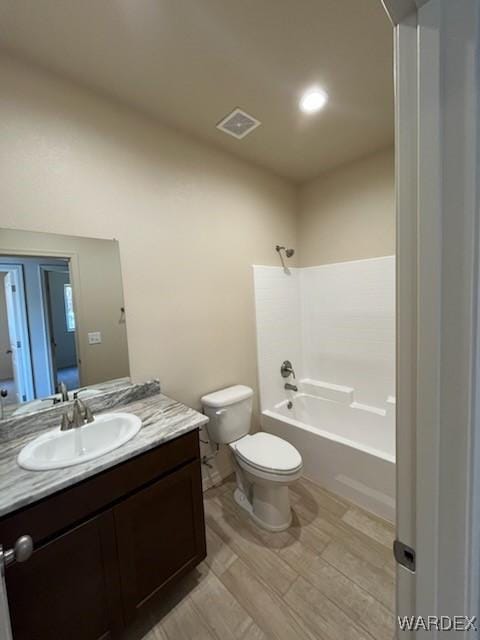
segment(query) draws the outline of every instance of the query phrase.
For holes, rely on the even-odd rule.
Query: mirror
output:
[[[6,229],[0,229],[0,418],[7,418],[43,409],[68,398],[93,396],[113,387],[129,384],[129,365],[119,247],[117,241]]]

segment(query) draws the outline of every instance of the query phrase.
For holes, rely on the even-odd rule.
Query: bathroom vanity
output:
[[[83,640],[117,637],[129,624],[153,594],[157,594],[172,581],[195,567],[206,555],[198,428],[207,421],[204,416],[162,395],[158,395],[121,407],[143,418],[142,429],[133,440],[106,456],[82,465],[48,472],[30,472],[13,468],[11,459],[7,463],[15,477],[3,486],[0,501],[0,541],[5,548],[11,547],[20,536],[27,534],[34,540],[34,553],[26,562],[13,564],[6,569],[6,582],[14,640],[49,640],[64,638]]]

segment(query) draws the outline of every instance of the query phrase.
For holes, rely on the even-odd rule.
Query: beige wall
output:
[[[71,258],[70,264],[77,324],[77,345],[81,362],[81,386],[94,384],[100,382],[129,375],[129,370],[126,328],[121,309],[124,305],[119,250],[117,241],[46,233],[38,233],[0,228],[0,254],[7,253],[18,255],[67,257]],[[88,332],[100,331],[102,335],[102,343],[93,345],[88,344]]]
[[[326,173],[302,186],[299,194],[298,245],[300,266],[309,266],[395,254],[395,207],[394,184],[394,158],[393,149],[391,148]]]
[[[6,273],[0,273],[0,381],[13,378],[12,362],[12,358],[7,352],[10,348],[10,340],[9,336],[7,315],[5,295],[5,289],[4,282]]]
[[[0,61],[0,195],[1,227],[6,227],[119,240],[123,275],[131,369],[135,381],[159,375],[165,393],[198,408],[200,395],[226,385],[242,382],[257,388],[252,264],[278,264],[274,247],[277,243],[296,246],[295,190],[288,183],[175,132],[129,110],[3,57]]]

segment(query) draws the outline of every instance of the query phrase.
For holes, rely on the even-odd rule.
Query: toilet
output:
[[[290,526],[292,519],[288,486],[302,475],[303,464],[301,456],[295,447],[281,438],[265,432],[249,434],[252,414],[253,390],[247,386],[235,385],[204,396],[201,400],[205,414],[210,418],[207,427],[210,440],[218,444],[228,444],[232,452],[235,467],[237,484],[234,495],[236,502],[249,513],[252,519],[261,527],[270,531],[283,531]]]

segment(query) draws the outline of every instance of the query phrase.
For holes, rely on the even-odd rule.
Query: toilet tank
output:
[[[203,396],[201,400],[204,412],[209,418],[207,429],[210,438],[213,442],[221,444],[235,442],[250,432],[253,398],[253,389],[243,385],[235,385]]]

